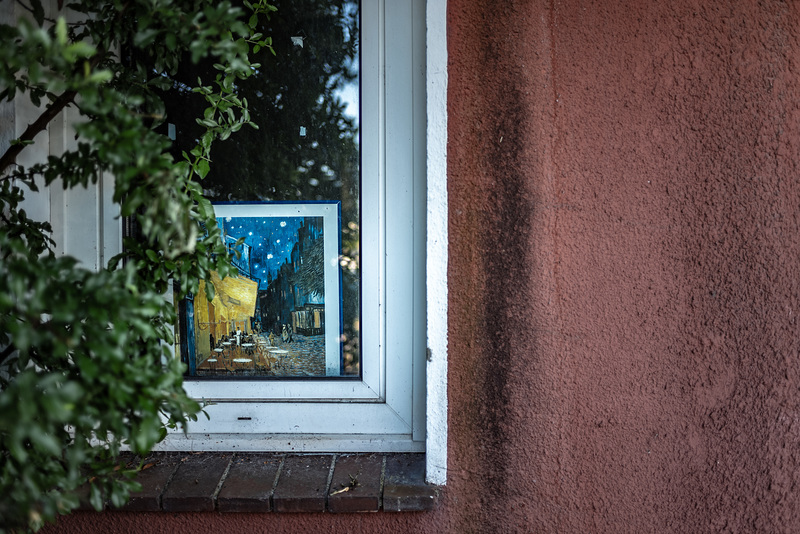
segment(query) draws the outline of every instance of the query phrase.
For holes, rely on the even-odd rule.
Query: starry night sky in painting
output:
[[[297,240],[297,230],[303,223],[304,217],[225,217],[218,219],[218,224],[224,233],[235,238],[244,237],[247,244],[251,246],[251,259],[250,263],[253,276],[261,279],[260,289],[267,289],[267,276],[269,272],[274,279],[281,265],[287,260],[291,261],[291,251]]]

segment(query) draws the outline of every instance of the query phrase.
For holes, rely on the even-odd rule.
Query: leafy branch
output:
[[[77,506],[76,488],[88,482],[92,504],[99,509],[106,500],[120,505],[134,487],[128,467],[120,469],[116,459],[123,446],[140,453],[148,451],[172,429],[195,419],[201,407],[182,389],[183,364],[169,353],[175,309],[164,296],[173,280],[182,295],[194,290],[210,271],[231,272],[230,257],[215,223],[214,212],[199,183],[212,165],[212,146],[251,123],[247,100],[236,96],[236,85],[262,66],[249,60],[252,52],[272,45],[257,29],[274,8],[263,0],[240,7],[212,0],[128,0],[122,3],[79,0],[64,7],[71,13],[47,13],[40,0],[20,4],[28,15],[13,25],[0,25],[0,101],[24,99],[28,109],[42,108],[35,120],[0,155],[0,476],[0,528],[38,528],[46,521]],[[97,182],[103,175],[113,177],[113,198],[122,216],[134,218],[143,232],[139,239],[126,239],[124,251],[98,272],[87,270],[74,257],[55,257],[50,222],[33,220],[23,208],[42,182],[70,188]],[[216,79],[194,89],[205,97],[209,108],[198,118],[204,130],[196,147],[177,162],[170,154],[171,141],[151,128],[164,114],[159,91],[179,89],[171,80],[181,61],[211,60],[218,66]],[[70,107],[76,111],[73,148],[26,166],[17,163],[24,151],[50,152],[37,141],[53,120]]]

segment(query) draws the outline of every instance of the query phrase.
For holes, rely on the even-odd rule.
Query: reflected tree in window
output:
[[[261,127],[257,130],[248,128],[234,138],[215,144],[211,157],[214,165],[202,184],[205,195],[213,201],[306,201],[339,200],[342,208],[342,277],[345,373],[358,375],[359,276],[358,272],[360,155],[359,150],[359,9],[357,1],[283,0],[272,3],[278,8],[259,29],[265,35],[271,36],[274,53],[264,48],[257,53],[254,61],[260,64],[254,75],[236,86],[238,96],[247,100],[252,120]],[[198,79],[209,80],[216,75],[212,61],[195,67],[184,61],[174,76],[172,89],[163,94],[168,117],[161,127],[173,137],[176,156],[194,146],[203,130],[193,118],[202,114],[204,101],[191,91]]]

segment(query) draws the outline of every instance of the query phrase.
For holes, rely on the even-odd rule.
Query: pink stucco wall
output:
[[[350,515],[79,514],[59,523],[62,532],[449,532],[800,532],[800,347],[797,315],[800,311],[800,189],[796,163],[800,157],[800,6],[797,2],[562,0],[552,2],[453,0],[448,1],[450,257],[449,480],[441,507],[434,513]]]

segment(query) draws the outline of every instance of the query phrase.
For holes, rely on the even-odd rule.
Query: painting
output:
[[[342,369],[341,333],[340,202],[306,202],[298,203],[270,202],[266,203],[223,203],[214,205],[218,227],[233,257],[234,274],[223,279],[214,271],[206,282],[201,281],[199,291],[177,303],[180,327],[176,342],[182,358],[187,365],[187,378],[317,378],[340,376]],[[212,293],[206,284],[214,285]]]

